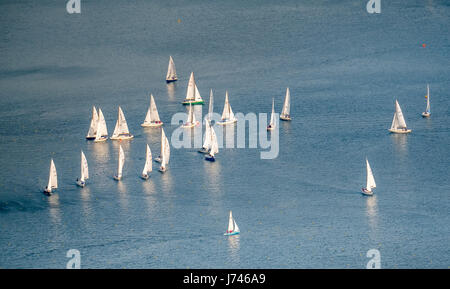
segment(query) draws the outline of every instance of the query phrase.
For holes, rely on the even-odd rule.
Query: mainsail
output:
[[[289,115],[290,113],[290,91],[287,87],[286,94],[284,102],[283,107],[281,114],[281,116],[285,117]]]
[[[125,160],[125,157],[124,152],[121,145],[119,145],[119,151],[118,164],[118,168],[117,177],[120,179],[122,176],[122,172]]]
[[[89,178],[89,173],[87,160],[83,151],[81,151],[81,175],[80,180],[84,182],[85,180]]]
[[[49,190],[58,188],[57,173],[55,165],[53,159],[51,159],[51,162],[49,174],[49,179],[47,187]]]
[[[402,129],[407,127],[406,124],[402,111],[399,104],[397,100],[396,101],[396,111],[395,111],[393,120],[391,125],[391,129]]]
[[[366,157],[366,162],[367,178],[366,189],[370,191],[372,188],[376,188],[376,185],[374,177],[369,163]]]
[[[209,152],[211,156],[213,156],[219,152],[218,147],[218,143],[216,134],[212,126],[210,127],[211,141],[211,147],[210,152]]]
[[[270,123],[269,125],[273,128],[275,125],[275,116],[274,103],[274,99],[273,97],[272,107],[271,116]]]
[[[427,83],[427,100],[426,113],[429,113],[427,114],[431,113],[430,108],[430,95],[429,90],[429,86]]]
[[[147,143],[146,150],[146,160],[144,168],[142,172],[143,175],[146,175],[152,171],[152,156],[150,148]]]
[[[101,109],[99,107],[98,112],[98,120],[96,132],[96,140],[101,138],[102,137],[107,137],[108,133],[104,116]]]
[[[210,124],[207,118],[205,118],[206,125],[205,128],[205,132],[203,146],[202,146],[205,150],[209,150],[211,146],[211,129]]]
[[[226,91],[226,95],[223,112],[222,115],[222,120],[234,120],[234,114],[231,108],[231,106],[229,102],[228,93],[228,91]]]
[[[212,118],[213,110],[213,92],[211,88],[210,93],[209,105],[208,116],[209,120],[213,119]]]
[[[90,127],[87,135],[86,138],[95,138],[97,130],[98,116],[97,110],[96,110],[95,106],[93,106],[92,113],[91,121],[90,123]]]

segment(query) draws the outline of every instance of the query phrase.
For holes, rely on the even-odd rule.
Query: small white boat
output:
[[[205,119],[205,124],[206,122],[205,128],[204,141],[202,147],[198,152],[208,154],[211,147],[211,128],[209,120],[206,117]]]
[[[425,117],[429,117],[431,115],[430,106],[430,100],[429,85],[427,85],[427,94],[426,96],[427,100],[427,104],[425,112],[422,113],[422,116]]]
[[[170,55],[169,60],[168,70],[166,76],[166,82],[168,83],[173,82],[178,80],[177,76],[174,62],[172,57]]]
[[[94,105],[92,111],[91,123],[90,121],[90,126],[87,136],[86,134],[86,139],[91,140],[96,138],[97,127],[98,119],[98,114],[96,109]]]
[[[146,180],[148,179],[150,174],[152,171],[152,156],[150,148],[147,143],[146,150],[146,160],[144,168],[141,175],[141,178]]]
[[[191,104],[193,105],[198,104],[204,104],[204,102],[200,94],[195,82],[194,74],[192,71],[189,79],[187,91],[185,100],[181,103],[186,105]]]
[[[200,124],[199,121],[197,121],[195,117],[194,110],[192,109],[192,105],[189,105],[189,108],[188,117],[185,123],[183,124],[182,125],[183,128],[192,128]]]
[[[79,179],[77,178],[76,184],[81,187],[84,187],[86,184],[86,179],[90,178],[89,177],[89,175],[88,164],[84,153],[81,150],[81,175]]]
[[[52,195],[53,190],[56,190],[58,187],[57,174],[56,167],[55,167],[53,159],[51,159],[51,161],[49,173],[49,177],[48,184],[44,190],[44,194],[48,195],[48,196]]]
[[[389,131],[393,133],[404,134],[410,133],[412,129],[407,129],[406,123],[401,109],[399,104],[397,100],[396,101],[396,110],[394,114],[393,120],[390,128]]]
[[[114,177],[115,180],[120,181],[122,178],[122,173],[125,160],[125,157],[124,152],[121,145],[119,145],[118,162],[118,166],[117,173]]]
[[[134,137],[129,131],[126,119],[125,118],[124,114],[120,106],[119,105],[118,112],[118,117],[113,134],[110,138],[112,140],[126,140],[131,139]]]
[[[284,102],[282,111],[280,115],[280,119],[285,121],[289,121],[291,120],[290,111],[290,91],[287,87],[286,94]]]
[[[362,190],[362,194],[370,196],[373,195],[372,189],[377,187],[376,186],[376,185],[374,177],[369,163],[366,157],[366,169],[367,173],[366,182],[366,187],[363,187]]]
[[[104,116],[101,109],[99,107],[98,112],[98,119],[97,124],[96,133],[95,137],[94,142],[103,142],[107,140],[108,138],[108,133]]]
[[[160,120],[158,112],[154,98],[152,94],[151,93],[150,104],[144,122],[140,125],[143,127],[159,127],[163,125],[163,122]]]
[[[233,123],[237,122],[237,120],[231,108],[231,106],[229,102],[228,91],[226,91],[226,95],[225,100],[224,107],[221,119],[221,121],[216,122],[221,125],[233,124]]]
[[[215,161],[215,154],[217,154],[219,152],[218,147],[218,143],[216,134],[213,127],[211,125],[210,130],[210,145],[211,143],[210,149],[208,155],[205,156],[205,160],[213,162]],[[209,125],[209,124],[210,123],[206,124]]]
[[[268,126],[267,125],[267,130],[269,131],[274,130],[276,126],[275,119],[274,101],[274,98],[272,104],[272,109],[270,122]]]
[[[233,235],[236,235],[240,233],[239,227],[238,226],[232,215],[232,211],[230,211],[229,216],[229,220],[227,232],[223,234],[227,236]]]

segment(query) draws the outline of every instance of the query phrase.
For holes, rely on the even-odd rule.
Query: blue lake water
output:
[[[69,15],[62,1],[11,1],[0,1],[0,268],[66,268],[68,249],[80,250],[82,268],[366,268],[368,249],[379,249],[382,268],[448,268],[450,264],[450,186],[449,182],[450,144],[449,88],[450,84],[450,7],[447,1],[382,1],[382,14],[367,14],[365,1],[195,1],[82,1],[82,13]],[[207,103],[210,88],[215,94],[214,111],[221,113],[226,89],[234,112],[270,113],[272,97],[279,113],[286,88],[290,87],[292,122],[279,123],[279,156],[271,160],[260,159],[261,148],[221,148],[215,163],[205,162],[196,149],[172,149],[168,172],[160,174],[155,163],[151,178],[144,182],[138,177],[144,165],[145,143],[149,144],[155,157],[160,153],[160,130],[141,128],[149,102],[149,92],[154,95],[166,133],[170,136],[178,125],[169,125],[173,114],[186,110],[180,103],[185,97],[190,71],[195,72],[198,89]],[[119,104],[123,109],[134,140],[121,142],[126,156],[123,181],[118,183],[111,179],[116,169],[119,142],[94,143],[84,140],[89,126],[92,104],[103,109],[110,135],[114,128]],[[393,118],[395,98],[399,100],[408,125],[413,131],[408,135],[392,135],[387,132]],[[377,184],[374,197],[363,197],[359,191],[365,183],[365,156],[370,160]],[[46,186],[51,157],[55,162],[59,179],[58,192],[49,198],[41,190]],[[83,190],[74,185],[79,174],[80,149],[86,153],[91,177]],[[169,56],[173,56],[180,80],[169,86],[164,82]],[[230,209],[242,233],[234,237],[225,237]],[[432,118],[424,119],[426,84],[430,84]]]

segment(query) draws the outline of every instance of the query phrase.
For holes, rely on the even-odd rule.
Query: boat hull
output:
[[[230,120],[218,121],[217,124],[221,125],[225,125],[232,124],[237,122],[237,119],[233,119],[235,120]]]
[[[128,135],[126,136],[113,136],[109,138],[112,140],[129,140],[135,137],[132,135]]]
[[[86,139],[89,140],[93,140],[97,137],[93,136],[86,136]]]
[[[97,142],[95,143],[100,142],[104,142],[109,138],[107,137],[102,137],[98,139],[94,139],[94,142]]]
[[[179,79],[166,79],[166,83],[169,83],[177,81]]]
[[[291,121],[291,118],[289,117],[284,116],[280,116],[280,119],[284,121]]]
[[[141,126],[144,127],[161,127],[163,124],[163,122],[159,122],[161,123],[142,123]]]
[[[213,156],[209,155],[205,156],[205,159],[206,161],[215,162],[215,158]]]
[[[196,100],[198,101],[192,100],[186,100],[181,103],[184,105],[203,105],[204,103],[204,101],[202,100]]]
[[[77,186],[81,187],[85,187],[86,183],[79,180],[76,182]]]
[[[199,125],[199,121],[194,122],[196,123],[191,123],[183,124],[182,127],[185,128],[192,128],[198,125]]]
[[[405,130],[401,129],[390,129],[388,130],[392,133],[402,134],[406,134],[411,133],[412,130],[410,129]]]
[[[199,153],[208,154],[209,152],[209,150],[207,149],[201,148],[203,149],[198,150]]]
[[[159,172],[163,173],[168,169],[164,168],[161,168],[161,166],[158,170],[159,170]]]
[[[43,192],[46,196],[51,196],[53,194],[51,190],[50,191],[45,189]]]
[[[232,232],[230,233],[224,233],[225,236],[229,236],[236,235],[240,234],[240,232]]]
[[[148,180],[149,179],[149,175],[141,175],[141,178],[144,180]]]
[[[275,129],[275,127],[269,127],[268,125],[267,130],[267,131],[271,131]]]
[[[161,157],[158,157],[154,159],[155,162],[160,163],[161,163]]]
[[[114,178],[114,180],[119,181],[123,178],[121,177],[120,177],[116,175],[112,178]]]
[[[372,196],[373,194],[373,192],[366,189],[367,188],[362,188],[362,194],[368,196]]]
[[[422,117],[426,118],[424,117],[430,117],[431,113],[428,113],[424,112],[422,113]]]

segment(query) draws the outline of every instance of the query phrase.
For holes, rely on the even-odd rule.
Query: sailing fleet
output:
[[[215,162],[215,156],[219,151],[216,133],[211,123],[213,110],[213,92],[211,88],[210,93],[208,114],[205,118],[205,131],[202,148],[198,152],[205,154],[205,160]],[[181,104],[190,106],[187,119],[181,126],[185,128],[192,128],[200,123],[195,118],[193,105],[204,104],[195,81],[194,72],[191,72],[189,80],[185,99]],[[93,105],[89,129],[85,139],[97,142],[105,142],[108,138],[108,132],[105,119],[102,110]],[[109,139],[114,140],[129,140],[134,137],[130,132],[122,109],[119,105],[114,132]],[[399,102],[395,99],[395,111],[389,132],[397,134],[410,134],[412,130],[408,128]],[[164,173],[167,169],[170,158],[170,144],[163,128],[161,128],[160,155],[154,161],[160,163],[159,172]],[[150,103],[142,127],[158,128],[163,125],[156,106],[154,96],[150,93]],[[221,120],[216,123],[220,125],[228,125],[236,123],[237,121],[230,104],[228,91],[226,91],[224,105]],[[49,196],[58,188],[57,171],[53,160],[51,158],[48,183],[44,190],[45,194]],[[366,185],[362,189],[362,195],[373,196],[373,190],[376,186],[375,179],[369,162],[366,157]],[[75,184],[80,187],[85,187],[89,174],[88,164],[85,154],[81,150],[80,175]],[[140,177],[145,180],[149,179],[152,168],[152,153],[148,144],[146,144],[145,163]],[[291,121],[290,108],[290,91],[287,87],[281,113],[279,118],[284,121]],[[119,143],[117,171],[113,178],[117,181],[122,180],[125,154],[121,145]],[[178,80],[173,59],[170,55],[166,80],[167,84]],[[228,228],[225,234],[229,236],[239,234],[240,230],[230,211]],[[273,97],[270,121],[267,127],[268,132],[276,128],[275,100]],[[427,85],[426,108],[422,115],[425,119],[431,116],[429,85]]]

